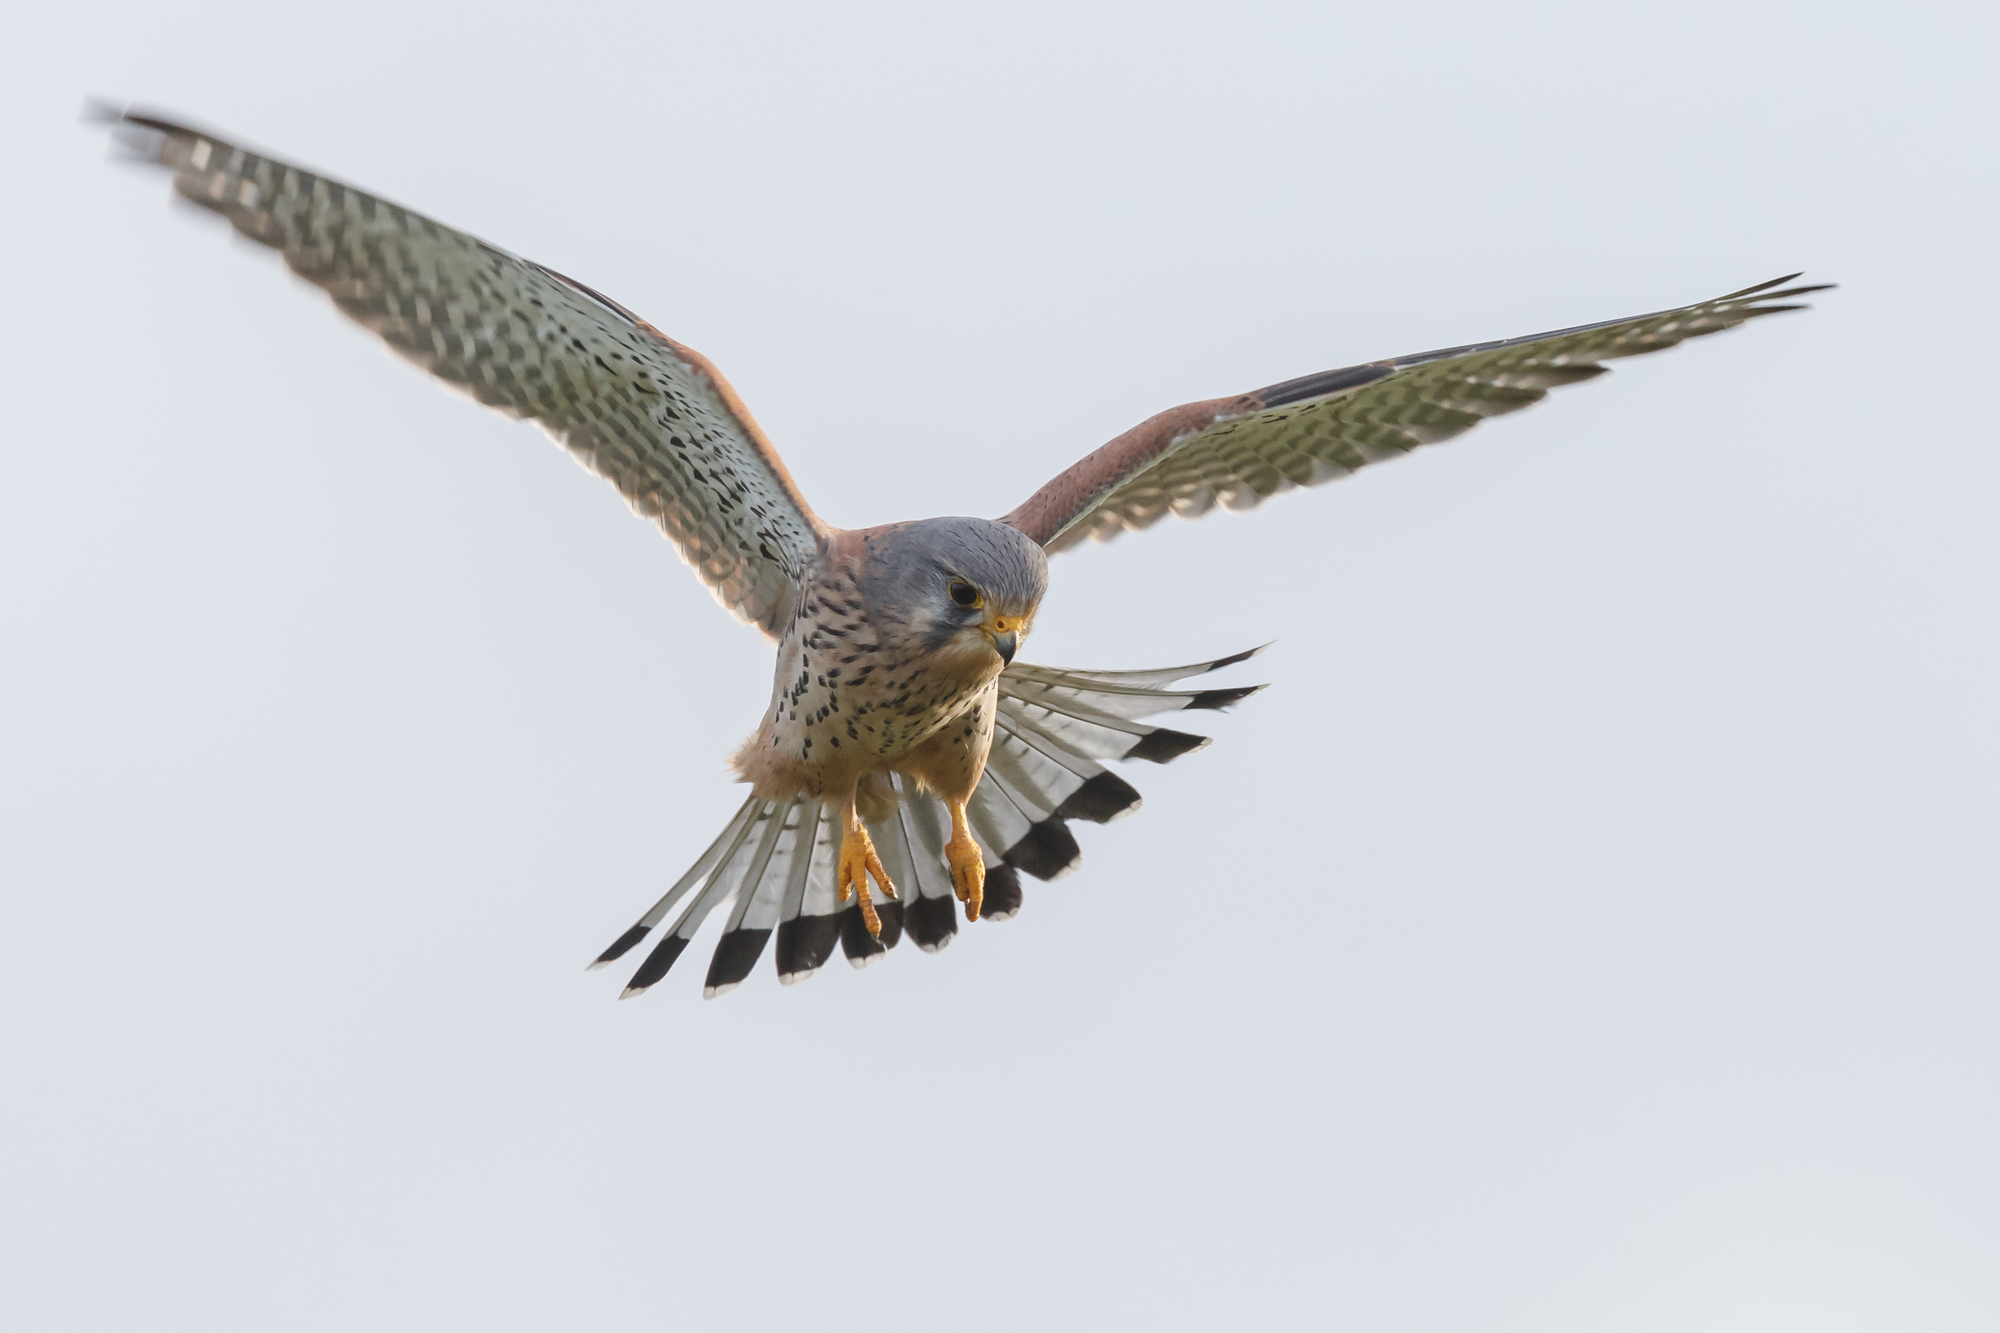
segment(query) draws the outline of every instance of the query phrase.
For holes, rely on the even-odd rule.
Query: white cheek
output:
[[[998,661],[997,654],[984,634],[978,627],[969,626],[961,628],[941,646],[937,655],[942,662],[977,671],[989,664],[989,660]]]

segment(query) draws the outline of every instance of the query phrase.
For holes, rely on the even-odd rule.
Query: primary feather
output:
[[[705,359],[584,285],[386,200],[169,120],[127,113],[115,121],[121,142],[137,156],[170,169],[178,195],[227,219],[238,232],[281,253],[291,270],[327,291],[339,308],[409,360],[488,407],[535,423],[616,488],[638,514],[655,522],[731,613],[772,633],[788,617],[797,583],[826,529],[806,504],[775,451],[719,372]]]
[[[1657,351],[1770,314],[1802,308],[1787,299],[1828,288],[1824,285],[1785,287],[1797,273],[1707,301],[1662,312],[1484,343],[1441,349],[1305,376],[1234,397],[1191,403],[1157,415],[1110,442],[1061,474],[1003,519],[1053,552],[1149,526],[1168,513],[1192,519],[1216,507],[1244,511],[1287,489],[1320,485],[1369,465],[1460,434],[1487,418],[1529,407],[1555,388],[1605,374],[1603,361]]]

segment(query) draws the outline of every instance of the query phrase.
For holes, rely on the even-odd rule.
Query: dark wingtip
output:
[[[1213,738],[1183,732],[1167,728],[1156,728],[1141,739],[1123,758],[1139,759],[1162,764],[1207,746]]]
[[[112,154],[115,160],[154,166],[169,165],[167,142],[176,136],[215,138],[169,121],[142,114],[128,107],[122,108],[102,103],[86,104],[84,120],[102,125],[108,130]]]
[[[624,999],[642,993],[661,980],[689,943],[688,937],[671,934],[659,942],[630,979],[620,997]]]
[[[586,970],[595,970],[619,959],[649,933],[651,927],[644,924],[636,924],[625,932],[589,965]]]
[[[133,126],[169,135],[184,135],[214,140],[221,137],[196,126],[157,115],[149,114],[128,103],[123,107],[107,107],[114,123]]]
[[[1803,270],[1761,282],[1718,298],[1724,300],[1735,300],[1774,288],[1802,276]]]
[[[1214,661],[1205,669],[1210,672],[1246,661],[1261,654],[1276,642],[1273,640],[1247,650]]]
[[[1316,373],[1261,388],[1251,395],[1257,402],[1259,410],[1268,410],[1305,401],[1372,383],[1394,373],[1396,366],[1388,362],[1374,362]]]
[[[1747,318],[1813,308],[1810,303],[1790,299],[1800,296],[1837,289],[1833,284],[1817,284],[1778,291],[1756,298],[1757,303],[1741,306],[1740,313]]]
[[[1837,284],[1829,283],[1806,284],[1794,287],[1785,286],[1802,275],[1802,271],[1779,277],[1727,295],[1718,299],[1725,302],[1754,298],[1758,303],[1783,299],[1811,293],[1836,289]],[[1751,313],[1774,313],[1783,309],[1804,307],[1780,307],[1766,306]]]
[[[1267,685],[1259,685],[1226,689],[1215,689],[1198,692],[1186,705],[1187,709],[1221,710],[1266,689]]]
[[[1106,771],[1094,775],[1060,804],[1054,812],[1055,817],[1067,820],[1081,820],[1103,824],[1135,811],[1143,803],[1140,793],[1116,774]]]

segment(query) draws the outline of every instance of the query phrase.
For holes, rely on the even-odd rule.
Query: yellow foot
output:
[[[944,849],[952,875],[956,896],[965,906],[966,920],[971,923],[978,920],[983,902],[983,887],[985,875],[982,851],[961,819],[956,821],[953,836]]]
[[[837,864],[836,887],[839,901],[845,903],[852,894],[858,896],[864,923],[872,937],[879,937],[881,930],[880,918],[871,899],[868,881],[871,874],[886,898],[895,901],[897,893],[863,825],[857,820],[844,830]]]

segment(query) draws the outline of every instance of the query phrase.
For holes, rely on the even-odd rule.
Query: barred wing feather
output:
[[[721,374],[706,360],[616,304],[562,275],[362,191],[170,121],[128,113],[115,116],[117,137],[138,157],[170,169],[178,195],[224,217],[244,236],[280,251],[291,270],[327,291],[341,310],[379,335],[388,346],[450,386],[509,416],[533,421],[616,488],[638,514],[655,522],[730,612],[772,634],[790,613],[800,573],[827,530],[806,504],[777,454]]]
[[[1822,285],[1786,287],[1795,274],[1708,301],[1652,314],[1486,343],[1437,350],[1306,376],[1246,394],[1185,405],[1158,415],[1107,444],[1060,475],[1004,519],[1055,553],[1089,538],[1108,540],[1125,530],[1146,528],[1168,513],[1192,519],[1215,507],[1244,511],[1283,491],[1337,479],[1369,465],[1460,434],[1483,420],[1530,406],[1554,388],[1601,376],[1608,360],[1656,351],[1797,306],[1787,299],[1827,288]]]

